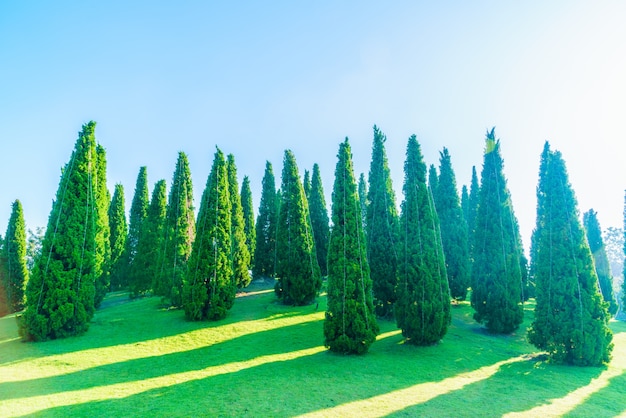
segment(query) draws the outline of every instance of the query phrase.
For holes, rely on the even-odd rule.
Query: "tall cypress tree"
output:
[[[109,289],[110,283],[110,266],[111,258],[110,235],[110,229],[108,213],[111,197],[107,187],[106,176],[106,151],[101,145],[97,145],[96,149],[97,161],[97,167],[95,180],[96,186],[96,226],[95,247],[96,261],[95,268],[96,280],[95,287],[96,291],[94,299],[95,308],[98,308]]]
[[[395,315],[397,323],[408,343],[418,345],[429,345],[437,342],[444,336],[451,321],[450,298],[446,268],[437,215],[434,202],[426,184],[426,169],[419,145],[414,134],[409,138],[404,169],[405,177],[403,189],[404,197],[401,207],[399,257],[400,261],[398,272],[399,276],[398,297],[395,307]]]
[[[387,137],[374,125],[374,135],[372,157],[369,175],[369,183],[367,215],[367,235],[368,242],[367,249],[373,287],[376,314],[381,317],[391,317],[393,313],[393,305],[395,301],[395,290],[397,279],[397,259],[396,248],[398,229],[398,217],[394,193],[384,145]]]
[[[450,154],[445,146],[440,154],[440,164],[437,190],[433,193],[441,228],[441,233],[451,296],[458,300],[465,300],[470,281],[470,262],[467,226],[459,200],[455,175],[452,167]]]
[[[271,163],[267,160],[264,176],[262,182],[262,192],[256,226],[256,242],[253,267],[253,275],[255,278],[266,277],[275,277],[276,226],[278,219],[276,190],[275,179]]]
[[[231,229],[232,223],[231,216],[232,210],[230,201],[227,165],[222,152],[218,149],[215,154],[213,164],[202,197],[198,218],[197,231],[188,265],[189,266],[183,289],[183,306],[187,320],[216,320],[225,317],[229,309],[233,306],[237,288],[233,276],[231,253]]]
[[[520,265],[521,246],[517,226],[510,195],[503,172],[503,161],[501,157],[499,140],[495,139],[495,128],[487,132],[479,202],[474,235],[474,255],[471,280],[472,289],[471,304],[475,311],[474,318],[478,323],[484,323],[489,331],[495,333],[510,333],[517,329],[523,320],[523,311],[521,290],[522,282]]]
[[[188,259],[191,252],[192,243],[195,235],[195,219],[193,203],[193,187],[187,155],[183,152],[179,152],[168,199],[158,264],[159,268],[155,271],[152,286],[156,295],[163,296],[173,306],[181,306],[182,302],[181,297],[183,277],[186,273]]]
[[[436,195],[438,187],[439,181],[439,180],[436,168],[434,164],[429,165],[428,176],[428,184],[430,189],[434,196],[435,195]]]
[[[123,185],[118,183],[115,187],[108,214],[110,230],[111,265],[110,272],[110,290],[117,290],[121,289],[124,282],[124,276],[125,272],[123,255],[128,231],[125,210],[125,198]]]
[[[288,149],[284,155],[281,187],[282,197],[277,228],[277,268],[276,272],[278,279],[275,289],[277,295],[285,304],[302,305],[313,302],[321,287],[321,280],[319,266],[317,262],[315,245],[308,206],[303,187],[300,179],[294,154]]]
[[[325,346],[334,352],[364,354],[375,340],[379,330],[376,320],[372,298],[372,287],[365,247],[365,237],[362,227],[361,216],[349,142],[347,138],[340,144],[332,196],[332,227],[330,235],[328,258],[328,301],[324,324]]]
[[[12,206],[12,210],[0,255],[4,258],[5,268],[5,273],[4,282],[0,284],[4,288],[8,309],[11,313],[21,311],[24,307],[25,286],[28,281],[29,274],[26,263],[26,231],[22,205],[19,200],[15,200]]]
[[[368,196],[367,183],[365,179],[364,173],[361,173],[359,177],[358,186],[358,193],[361,213],[362,215],[362,223],[364,231],[367,231],[367,216]],[[366,239],[367,242],[367,236]]]
[[[597,275],[599,287],[604,300],[608,305],[608,310],[611,315],[615,315],[618,308],[613,292],[612,283],[612,276],[608,259],[602,235],[602,231],[597,217],[597,213],[592,209],[582,215],[588,243],[593,257]]]
[[[151,290],[154,278],[158,273],[158,267],[164,234],[163,232],[164,228],[167,208],[167,192],[166,181],[162,179],[155,184],[145,220],[142,223],[142,228],[140,232],[135,256],[130,269],[129,280],[130,297],[133,298],[145,295]]]
[[[536,297],[535,318],[528,332],[529,341],[537,347],[548,352],[554,362],[585,366],[596,366],[608,362],[613,347],[612,334],[608,326],[608,314],[597,285],[598,281],[589,247],[578,214],[576,198],[569,182],[565,164],[559,152],[550,150],[547,142],[543,152],[537,194],[538,200],[534,258],[533,262],[536,282]]]
[[[26,288],[26,308],[20,320],[20,335],[27,340],[43,340],[59,338],[80,334],[87,330],[95,309],[94,304],[96,272],[95,268],[96,206],[96,185],[95,181],[97,166],[95,132],[95,121],[82,126],[70,160],[64,167],[42,246],[42,256],[37,259]]]
[[[469,235],[469,227],[467,224],[467,219],[469,215],[469,193],[466,185],[462,185],[461,198],[461,206],[463,213],[464,218],[466,221],[466,226],[468,226],[468,237]]]
[[[480,188],[475,165],[473,166],[470,187],[468,203],[468,217],[467,215],[466,220],[468,227],[468,241],[470,248],[470,255],[473,256],[472,250],[474,243],[474,233],[476,226],[476,218],[480,201]]]
[[[252,265],[256,248],[256,231],[254,213],[252,194],[248,176],[244,176],[241,191],[241,202],[244,221],[244,230],[246,238],[246,242],[251,258],[250,262],[252,271],[254,269]]]
[[[232,225],[231,229],[232,257],[234,280],[238,288],[244,288],[250,283],[251,279],[249,271],[251,255],[246,243],[245,224],[241,199],[238,188],[237,170],[234,155],[230,153],[227,158],[227,167],[229,187],[229,193],[231,204],[231,219]]]
[[[327,260],[329,233],[330,234],[328,213],[324,195],[324,191],[320,172],[318,164],[314,164],[311,184],[311,188],[309,200],[309,205],[311,221],[311,225],[315,242],[317,261],[319,265],[322,277],[327,275]]]
[[[312,185],[310,172],[306,169],[304,172],[303,180],[303,184],[305,196],[308,200],[310,196]]]
[[[129,286],[130,282],[131,268],[135,257],[137,253],[137,247],[142,228],[143,223],[147,216],[148,208],[150,204],[150,197],[148,187],[147,167],[143,166],[140,169],[138,174],[129,216],[129,227],[123,255],[120,264],[123,266],[120,275],[120,287],[125,288]]]

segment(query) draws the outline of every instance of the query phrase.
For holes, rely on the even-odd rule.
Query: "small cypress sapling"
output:
[[[17,312],[22,310],[24,306],[25,286],[28,281],[29,273],[26,264],[26,231],[22,205],[19,200],[15,200],[12,205],[12,209],[0,255],[4,259],[5,275],[4,281],[0,286],[4,285],[5,296],[9,312]]]

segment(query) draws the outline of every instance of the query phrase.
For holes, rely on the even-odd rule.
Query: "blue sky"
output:
[[[603,227],[622,226],[626,165],[623,157],[626,145],[626,24],[626,3],[619,1],[348,2],[313,1],[291,2],[160,2],[156,1],[48,2],[8,0],[0,3],[0,215],[0,233],[4,234],[13,200],[21,199],[28,228],[46,225],[62,167],[69,158],[82,124],[95,119],[97,140],[107,149],[109,190],[118,182],[124,184],[128,210],[139,166],[147,165],[150,186],[163,177],[170,183],[179,150],[188,153],[198,206],[216,146],[236,157],[240,179],[248,174],[257,204],[266,159],[272,162],[279,183],[284,149],[293,149],[301,172],[319,162],[326,192],[330,199],[338,145],[347,135],[352,143],[356,173],[368,172],[374,123],[387,135],[387,152],[400,204],[405,147],[409,136],[416,133],[427,163],[438,164],[439,152],[444,146],[450,150],[459,188],[469,182],[473,164],[480,170],[485,132],[494,125],[501,143],[506,175],[525,244],[534,226],[539,157],[545,140],[563,153],[582,213],[593,206]]]

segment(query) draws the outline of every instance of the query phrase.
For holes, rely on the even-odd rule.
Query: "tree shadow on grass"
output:
[[[609,384],[591,395],[581,404],[564,416],[575,417],[590,417],[613,416],[622,416],[626,411],[626,404],[623,399],[626,399],[626,374],[623,370],[620,375],[614,377],[609,380]]]

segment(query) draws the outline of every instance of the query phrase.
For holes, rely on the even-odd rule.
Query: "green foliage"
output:
[[[467,226],[459,200],[456,184],[456,180],[448,150],[444,147],[440,155],[440,164],[437,188],[432,190],[436,208],[441,227],[441,236],[451,296],[457,300],[465,300],[470,281],[470,262]]]
[[[311,183],[311,175],[309,171],[305,169],[303,179],[303,184],[305,196],[307,200],[309,200],[311,191],[312,184]]]
[[[125,266],[124,251],[128,230],[125,211],[125,198],[123,185],[118,183],[115,188],[108,213],[110,232],[111,263],[110,274],[110,289],[113,291],[121,289],[122,285],[125,281],[124,276],[126,272]]]
[[[234,276],[234,280],[238,288],[243,288],[249,285],[251,279],[249,271],[251,255],[246,242],[245,222],[241,200],[238,188],[237,170],[234,155],[229,154],[227,158],[227,167],[229,186],[229,193],[231,205],[231,219],[232,225],[231,229],[232,253],[232,268]]]
[[[110,228],[108,214],[111,197],[107,187],[106,174],[106,154],[105,150],[101,145],[97,145],[96,149],[97,161],[97,167],[95,179],[96,201],[96,225],[95,248],[95,275],[96,275],[94,304],[97,309],[99,307],[110,286],[111,251],[110,242]]]
[[[271,163],[267,161],[264,176],[262,182],[262,191],[258,215],[256,225],[256,241],[253,268],[253,277],[257,278],[268,277],[275,277],[276,237],[276,228],[278,220],[278,212],[277,195],[274,175]]]
[[[311,185],[311,190],[308,196],[309,207],[310,211],[311,225],[315,242],[316,254],[317,261],[319,265],[321,276],[327,276],[327,260],[329,233],[330,234],[328,213],[324,195],[324,191],[320,172],[318,164],[314,164]]]
[[[319,265],[316,258],[316,251],[308,205],[299,175],[295,157],[291,151],[287,150],[284,155],[281,188],[281,202],[279,210],[279,221],[277,225],[276,251],[277,255],[276,272],[278,280],[275,288],[277,296],[286,304],[301,305],[312,303],[317,295],[321,287],[321,281]]]
[[[579,218],[576,199],[568,179],[565,163],[558,151],[551,152],[547,142],[541,157],[539,180],[537,191],[537,222],[534,235],[533,268],[536,284],[536,297],[535,318],[528,333],[529,341],[538,348],[547,351],[554,362],[585,366],[597,366],[609,361],[612,348],[612,334],[608,326],[609,315],[597,285],[598,281],[591,253]]]
[[[365,354],[375,340],[379,330],[376,320],[372,298],[372,284],[369,274],[369,267],[366,255],[364,232],[362,228],[361,215],[352,162],[350,146],[347,139],[340,145],[333,189],[332,212],[332,227],[330,237],[328,259],[328,274],[327,307],[324,324],[324,345],[334,352],[348,354]]]
[[[129,279],[129,289],[131,298],[134,298],[145,295],[151,290],[154,277],[158,272],[158,264],[160,257],[160,253],[159,249],[162,248],[163,232],[165,221],[167,206],[167,188],[165,180],[160,180],[155,184],[146,217],[142,223],[142,228],[140,233],[135,256],[130,268]]]
[[[364,173],[361,173],[359,177],[358,186],[358,193],[361,213],[362,215],[362,223],[364,231],[367,231],[367,216],[368,196],[367,183],[365,179]],[[367,242],[367,236],[366,239]]]
[[[396,299],[395,294],[395,289],[397,282],[397,267],[398,261],[396,251],[398,228],[398,217],[394,193],[387,159],[384,147],[385,135],[374,125],[374,135],[372,157],[369,174],[369,182],[367,214],[367,252],[373,286],[374,303],[377,316],[382,317],[391,317],[393,313],[393,305]]]
[[[241,191],[241,201],[244,224],[244,231],[246,238],[246,245],[248,248],[251,258],[251,264],[252,264],[256,248],[256,230],[252,195],[249,177],[244,175]]]
[[[137,252],[138,241],[142,230],[143,223],[147,216],[148,208],[150,204],[150,197],[148,187],[147,167],[142,166],[138,174],[133,199],[131,203],[129,218],[129,226],[127,238],[125,244],[125,249],[120,264],[122,267],[120,271],[120,288],[127,288],[130,284],[130,279],[132,265]]]
[[[615,315],[618,309],[618,306],[614,297],[612,285],[612,276],[609,263],[602,236],[602,231],[597,217],[597,213],[592,209],[583,214],[583,222],[585,229],[588,243],[593,257],[598,279],[598,284],[604,301],[608,303],[608,310],[611,315]]]
[[[232,262],[231,213],[232,213],[227,166],[223,153],[218,149],[203,193],[198,218],[196,239],[194,241],[188,265],[188,270],[183,289],[183,306],[187,320],[217,320],[225,317],[229,309],[233,306],[237,287],[233,279]]]
[[[9,314],[10,313],[10,308],[6,293],[5,287],[7,282],[6,276],[7,276],[4,257],[0,257],[0,318]],[[0,239],[1,242],[1,236]]]
[[[470,248],[470,254],[473,258],[474,234],[476,227],[476,218],[480,201],[480,188],[475,165],[472,168],[472,174],[470,186],[470,190],[468,200],[468,205],[466,221],[468,226],[468,241]]]
[[[414,134],[409,138],[404,169],[405,177],[403,189],[404,197],[401,207],[400,225],[399,266],[398,270],[399,280],[395,310],[396,321],[407,343],[417,345],[429,345],[438,342],[446,333],[451,320],[450,303],[450,293],[441,238],[439,231],[439,221],[433,200],[426,184],[426,169],[419,145]]]
[[[187,262],[190,254],[195,233],[195,219],[193,203],[193,186],[187,155],[183,152],[179,152],[168,199],[163,230],[157,270],[152,278],[152,285],[155,294],[163,297],[173,306],[180,307],[182,303],[181,296],[183,279],[187,270]]]
[[[97,160],[95,134],[95,121],[82,126],[70,160],[64,167],[42,245],[42,256],[37,259],[26,288],[26,305],[24,313],[20,319],[20,335],[26,340],[43,340],[61,338],[84,333],[87,329],[95,310],[94,306],[96,271],[96,245],[97,205],[96,192]]]
[[[5,276],[0,283],[0,287],[4,288],[7,305],[10,312],[16,312],[21,311],[24,307],[25,286],[28,281],[29,274],[26,263],[26,230],[21,201],[17,200],[12,205],[12,210],[4,240],[4,245],[1,246],[0,257],[4,259]]]
[[[471,283],[472,288],[471,303],[475,311],[474,318],[478,323],[484,323],[490,332],[507,334],[517,329],[523,320],[523,312],[521,291],[522,283],[520,264],[521,242],[509,192],[503,172],[503,161],[500,154],[500,146],[493,129],[487,134],[480,190],[480,201],[475,221],[473,260]]]

